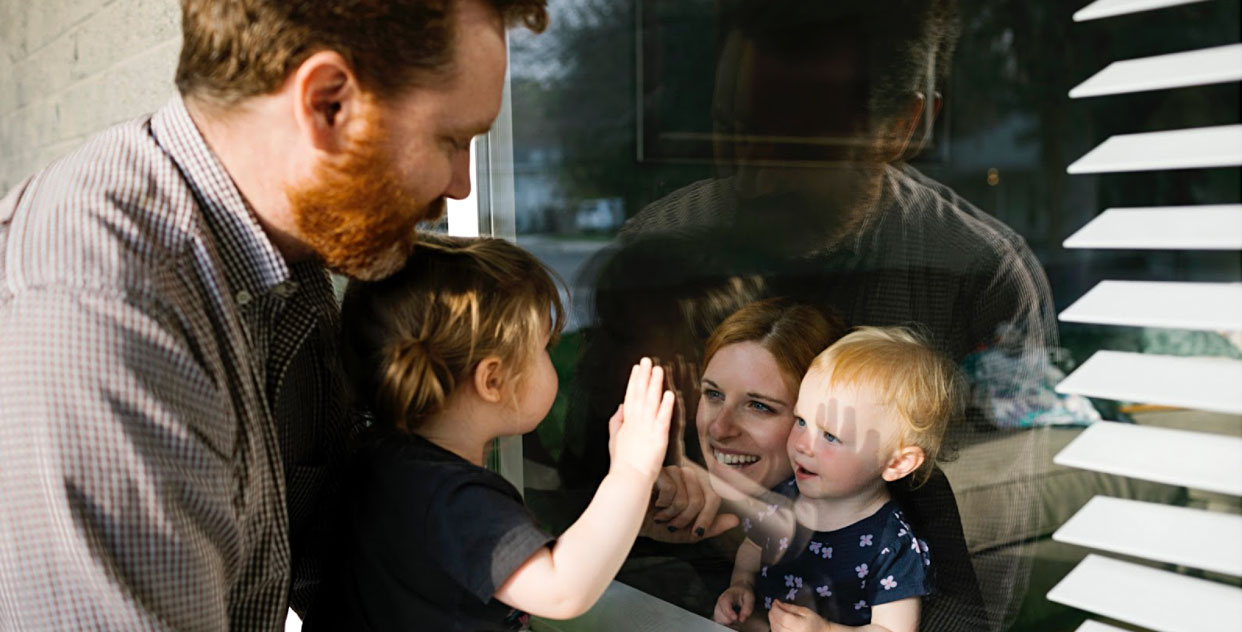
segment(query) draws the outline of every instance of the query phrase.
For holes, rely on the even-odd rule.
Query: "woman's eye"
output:
[[[712,389],[703,389],[703,395],[709,399],[718,400],[722,400],[724,397],[722,393],[716,390]]]
[[[771,407],[764,403],[756,401],[750,402],[751,407],[760,412],[767,413],[773,413],[776,411]]]

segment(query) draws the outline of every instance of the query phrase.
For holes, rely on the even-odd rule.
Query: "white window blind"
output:
[[[1050,600],[1139,627],[1163,631],[1242,630],[1242,589],[1202,574],[1242,577],[1242,515],[1096,496],[1054,534],[1054,539],[1101,551],[1088,556],[1047,594]],[[1102,421],[1089,428],[1054,458],[1057,464],[1236,496],[1242,495],[1242,439],[1191,430],[1178,430]],[[1222,358],[1170,357],[1101,350],[1058,385],[1057,391],[1125,401],[1242,415],[1242,362]],[[1105,280],[1059,315],[1064,322],[1231,332],[1242,331],[1242,283],[1187,283]],[[1109,209],[1064,242],[1066,248],[1193,250],[1242,250],[1242,205]],[[1069,174],[1242,166],[1242,124],[1127,134],[1111,137],[1068,167]],[[1070,91],[1071,99],[1238,81],[1242,78],[1242,44],[1116,62]],[[1097,0],[1074,15],[1077,22],[1182,4],[1197,0]],[[1109,553],[1172,566],[1177,573],[1114,558]],[[1118,628],[1090,620],[1078,629],[1082,632],[1106,632]]]

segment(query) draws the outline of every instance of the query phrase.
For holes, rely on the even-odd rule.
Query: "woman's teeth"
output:
[[[714,456],[719,463],[726,465],[748,465],[758,461],[760,457],[752,455],[733,454],[729,454],[718,451],[714,451]]]

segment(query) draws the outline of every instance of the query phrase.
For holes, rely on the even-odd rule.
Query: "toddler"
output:
[[[794,410],[795,422],[786,444],[797,488],[792,510],[799,526],[799,537],[775,540],[751,533],[738,551],[731,585],[718,600],[714,619],[726,625],[744,625],[757,607],[766,610],[773,631],[831,631],[856,626],[892,632],[915,632],[918,627],[921,597],[930,592],[930,553],[925,542],[917,537],[890,496],[887,484],[912,475],[917,483],[925,481],[936,458],[946,426],[961,408],[959,380],[955,366],[906,329],[865,327],[854,330],[816,357],[803,379]],[[751,520],[764,520],[762,513]]]
[[[402,270],[384,281],[350,283],[342,310],[345,364],[360,403],[374,419],[347,479],[337,564],[320,600],[307,618],[308,629],[522,630],[528,613],[555,619],[577,617],[593,605],[619,569],[638,532],[666,447],[674,396],[663,390],[663,374],[647,358],[633,368],[623,404],[609,422],[611,468],[582,517],[557,539],[542,530],[524,504],[518,489],[483,465],[494,439],[531,432],[546,415],[556,395],[557,379],[547,351],[562,326],[563,313],[556,285],[548,271],[530,254],[503,240],[454,238],[425,235]]]

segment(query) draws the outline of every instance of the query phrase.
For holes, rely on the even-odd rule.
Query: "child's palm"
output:
[[[662,368],[652,366],[650,360],[644,358],[632,371],[622,409],[617,412],[610,421],[610,454],[613,466],[621,465],[629,467],[653,482],[660,470],[668,441],[668,433],[674,402],[673,393],[662,390],[664,377]]]

